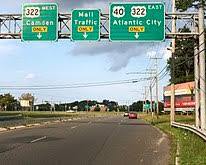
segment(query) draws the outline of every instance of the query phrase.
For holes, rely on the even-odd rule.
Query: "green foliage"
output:
[[[176,48],[174,56],[175,56],[174,63],[175,68],[174,71],[175,75],[174,80],[175,83],[181,83],[185,82],[194,81],[194,46],[195,40],[193,39],[176,39]],[[170,72],[170,77],[172,74],[172,61],[171,57],[168,61],[168,68],[167,68]],[[190,32],[190,30],[186,27],[182,28],[184,29],[179,29],[183,32]],[[170,81],[171,83],[171,78]]]
[[[195,39],[187,38],[189,39],[176,39],[175,53],[174,56],[175,56],[174,63],[175,71],[174,69],[175,74],[174,79],[174,83],[182,83],[187,82],[194,81],[194,46],[196,42],[198,45],[198,41],[195,41]],[[171,58],[167,61],[168,65],[167,69],[169,72],[171,78],[172,73],[172,60]],[[184,28],[180,29],[179,30],[179,31],[184,32],[190,32],[190,29],[185,26]],[[206,37],[205,39],[205,44],[206,42]],[[169,80],[171,84],[171,79]],[[206,28],[205,31],[206,33]]]
[[[109,111],[117,111],[118,107],[118,103],[114,101],[104,100],[103,99],[103,103],[101,103],[108,107]]]
[[[62,104],[56,104],[54,105],[55,107],[55,111],[64,111],[65,108],[64,107]]]
[[[139,112],[142,111],[143,105],[143,101],[136,101],[138,102],[134,102],[131,106],[130,104],[130,109],[129,107],[130,111],[135,111]]]
[[[100,110],[100,109],[99,105],[97,105],[94,110],[95,112],[99,112]]]
[[[37,105],[34,107],[35,111],[51,111],[51,104],[47,103],[45,104],[41,104]]]
[[[102,104],[106,106],[107,106],[110,111],[117,111],[118,103],[113,101],[105,100],[104,99],[102,103],[95,100],[84,100],[82,101],[77,101],[70,103],[59,104],[55,104],[55,111],[63,111],[71,109],[81,111],[88,111],[86,110],[90,111],[90,107],[95,106],[98,104]],[[74,108],[78,107],[77,108],[77,109]]]
[[[124,112],[128,111],[128,107],[125,105],[121,105],[123,106],[118,106],[119,113],[120,112]]]
[[[16,111],[18,106],[19,108],[19,103],[17,101],[11,94],[7,93],[8,94],[0,95],[0,110],[15,110],[16,108]]]
[[[196,0],[176,0],[176,6],[177,10],[184,11],[188,10],[187,9],[192,7],[194,2],[199,2]]]

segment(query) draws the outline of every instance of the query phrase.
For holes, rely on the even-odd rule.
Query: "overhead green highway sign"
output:
[[[22,40],[25,41],[56,41],[58,38],[58,29],[57,31],[58,23],[58,7],[56,3],[30,3],[26,4],[23,4],[22,13],[23,22],[22,35]]]
[[[100,11],[98,10],[77,9],[76,9],[72,11],[72,30],[71,39],[75,41],[95,41],[100,40]]]
[[[165,38],[165,4],[160,2],[152,3],[154,2],[148,3],[144,3],[139,2],[141,3],[111,3],[110,6],[110,32],[109,37],[111,41],[163,41]]]

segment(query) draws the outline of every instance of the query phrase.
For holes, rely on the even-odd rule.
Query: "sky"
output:
[[[166,40],[165,42],[155,43],[137,43],[117,42],[113,43],[106,40],[98,42],[86,42],[82,43],[78,42],[72,42],[68,40],[58,40],[58,42],[22,42],[19,40],[0,40],[0,76],[0,86],[11,85],[11,86],[24,85],[57,85],[79,83],[88,83],[95,82],[114,81],[132,79],[136,79],[148,77],[148,75],[126,74],[130,72],[144,71],[150,68],[154,68],[154,60],[150,59],[150,57],[158,56],[158,67],[159,71],[165,66],[170,53],[166,50],[171,41]],[[103,99],[107,99],[116,101],[120,104],[130,104],[135,101],[143,99],[144,86],[148,86],[150,82],[141,82],[137,83],[98,87],[80,88],[57,90],[23,90],[19,91],[15,90],[0,90],[1,94],[9,92],[17,98],[23,93],[28,92],[32,93],[37,98],[35,103],[40,103],[47,101],[58,103],[70,102],[78,100],[95,100],[102,101]],[[48,1],[38,0],[8,0],[1,4],[0,10],[0,14],[4,13],[21,14],[21,6],[23,3],[36,2],[54,2],[58,3],[60,13],[70,13],[71,9],[80,8],[101,8],[103,13],[108,13],[109,3],[115,1],[101,0],[52,0]],[[167,76],[159,83],[159,99],[162,100],[163,98],[162,90],[164,86],[168,84],[169,75]],[[170,6],[170,2],[166,2],[166,7]],[[126,2],[120,0],[117,2]],[[153,88],[153,94],[155,91]]]

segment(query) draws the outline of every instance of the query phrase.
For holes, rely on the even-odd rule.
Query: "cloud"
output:
[[[83,56],[81,55],[88,56],[96,56],[103,55],[108,57],[111,61],[111,66],[109,70],[112,71],[117,71],[127,66],[127,65],[131,59],[132,58],[139,56],[145,56],[148,54],[154,53],[153,50],[159,43],[128,43],[120,42],[122,43],[117,42],[111,43],[113,42],[98,42],[94,43],[76,43],[74,44],[72,49],[71,49],[70,53],[75,56]]]
[[[71,10],[71,9],[80,8],[94,8],[101,9],[103,13],[104,12],[108,12],[109,7],[109,3],[114,2],[133,2],[135,1],[131,0],[78,0],[80,1],[74,0],[50,0],[49,2],[54,2],[58,3],[60,11],[63,12],[67,12]],[[47,0],[32,0],[32,2],[47,2],[49,1]],[[136,0],[135,2],[142,2],[143,0]],[[144,0],[144,1],[149,2],[152,0]],[[161,2],[164,0],[158,0],[157,1]]]
[[[71,9],[80,8],[94,8],[101,9],[103,12],[108,11],[110,2],[133,2],[135,1],[133,0],[6,0],[2,5],[2,9],[3,7],[4,12],[17,12],[17,10],[20,14],[21,10],[21,7],[23,3],[35,3],[48,2],[57,3],[59,7],[59,11],[62,12],[71,12]],[[140,2],[144,1],[147,2],[151,2],[151,0],[136,0],[135,2]],[[158,0],[156,1],[163,2],[164,2],[164,0]],[[166,0],[167,3],[169,3],[169,0]]]
[[[35,78],[35,74],[31,73],[28,73],[25,77],[25,79],[34,79]]]

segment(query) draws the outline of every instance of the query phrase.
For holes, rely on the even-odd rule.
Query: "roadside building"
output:
[[[195,98],[194,81],[190,82],[178,84],[175,85],[175,110],[181,112],[193,112],[195,108]],[[171,96],[171,86],[167,86],[165,87],[164,88],[164,111],[170,111],[170,106],[171,106],[170,102]]]

